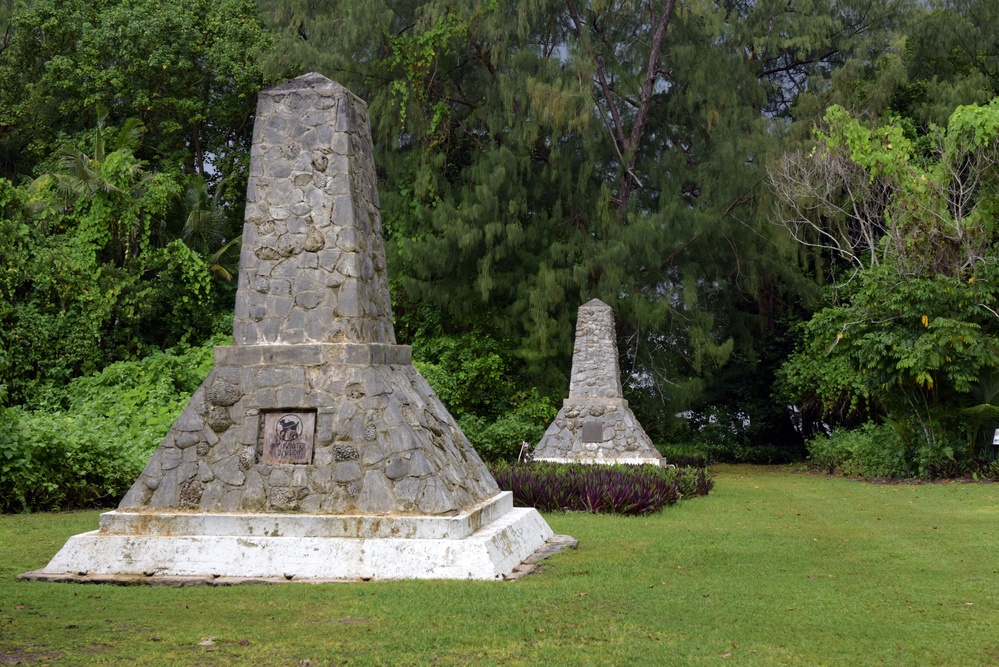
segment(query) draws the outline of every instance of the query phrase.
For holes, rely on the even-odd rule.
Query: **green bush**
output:
[[[915,478],[926,479],[963,474],[968,468],[969,462],[955,457],[955,451],[960,451],[960,442],[956,440],[940,439],[931,444],[919,433],[909,430],[894,422],[879,424],[868,422],[853,430],[836,430],[830,437],[820,436],[808,441],[809,461],[813,466],[832,472],[868,477],[903,478]]]
[[[878,425],[868,422],[858,428],[850,430],[836,430],[829,436],[818,436],[807,443],[809,462],[832,473],[837,471],[846,475],[892,477],[901,476],[900,472],[904,466],[904,449],[900,440],[890,426]]]
[[[455,415],[474,414],[482,416],[497,416],[510,409],[511,397],[515,395],[517,388],[511,377],[511,362],[502,344],[486,333],[474,333],[452,334],[438,333],[428,338],[419,337],[416,341],[414,365],[431,386],[444,405]]]
[[[756,442],[750,433],[755,428],[747,414],[724,406],[711,405],[698,410],[689,410],[679,415],[670,428],[665,431],[663,438],[669,445],[657,445],[662,455],[672,463],[685,465],[688,460],[731,463],[770,463],[786,461],[798,445],[787,442]]]
[[[481,457],[489,461],[512,461],[517,459],[520,452],[521,442],[526,441],[533,446],[538,442],[557,413],[557,409],[547,397],[541,396],[535,387],[528,391],[514,395],[514,406],[511,411],[493,419],[467,414],[458,418],[459,426]]]
[[[206,346],[180,352],[172,351],[157,353],[138,361],[114,363],[96,375],[79,378],[69,383],[62,392],[50,386],[41,395],[40,404],[31,409],[21,407],[0,409],[0,416],[7,425],[0,432],[0,509],[6,512],[61,509],[113,503],[128,489],[193,393],[211,369],[213,348]]]

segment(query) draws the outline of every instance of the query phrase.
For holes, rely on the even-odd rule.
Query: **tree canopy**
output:
[[[780,3],[568,2],[474,3],[460,9],[444,2],[354,3],[264,2],[264,8],[279,31],[266,67],[268,72],[316,69],[340,79],[370,101],[384,174],[382,200],[395,279],[397,311],[405,324],[418,306],[446,312],[449,327],[485,326],[507,340],[528,366],[530,381],[552,388],[565,380],[577,306],[594,296],[612,305],[618,314],[620,344],[633,389],[669,413],[694,405],[708,387],[722,400],[725,391],[711,381],[736,359],[749,374],[759,360],[755,347],[809,290],[790,257],[786,238],[766,222],[769,198],[763,166],[790,116],[795,93],[855,57],[898,19],[900,3],[818,2],[790,11]]]

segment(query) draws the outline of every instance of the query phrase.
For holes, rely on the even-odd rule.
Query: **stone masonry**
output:
[[[497,494],[499,488],[455,422],[411,363],[411,348],[395,344],[387,282],[373,155],[366,105],[343,87],[317,74],[309,74],[260,93],[254,132],[234,326],[235,346],[216,348],[214,368],[121,503],[120,509],[277,512],[454,514]],[[306,463],[263,464],[264,418],[269,411],[314,415],[314,452]]]
[[[596,298],[579,307],[571,375],[569,397],[533,452],[534,459],[561,462],[652,464],[661,465],[661,457],[623,398],[613,312],[608,305]]]
[[[451,578],[502,579],[518,571],[555,536],[535,509],[513,507],[512,494],[501,490],[443,405],[412,364],[410,347],[395,345],[367,106],[343,87],[317,74],[308,74],[260,93],[254,130],[232,347],[215,347],[214,366],[116,510],[101,516],[100,529],[72,537],[45,568],[22,577],[54,581],[104,581],[116,577],[142,577],[145,582],[267,578],[281,581],[368,578]],[[556,545],[573,544],[565,536]]]
[[[366,104],[343,87],[317,74],[308,74],[260,93],[254,130],[234,327],[235,345],[326,343],[395,343],[387,281],[374,160]]]

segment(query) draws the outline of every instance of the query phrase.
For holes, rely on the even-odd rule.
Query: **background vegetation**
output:
[[[536,442],[566,391],[577,306],[596,296],[615,308],[626,397],[655,442],[672,455],[695,454],[721,460],[792,460],[811,456],[823,467],[892,476],[930,477],[988,470],[995,453],[988,436],[997,424],[996,226],[999,143],[999,9],[992,0],[655,0],[500,2],[271,0],[0,0],[0,399],[4,450],[4,494],[5,509],[23,507],[48,468],[28,468],[30,446],[56,417],[75,411],[101,419],[102,394],[144,392],[148,402],[160,388],[81,382],[120,362],[155,368],[165,350],[185,360],[213,336],[228,336],[255,96],[261,88],[314,69],[340,81],[370,103],[397,333],[486,459],[513,459],[522,440]],[[49,461],[77,461],[67,453],[82,446],[95,461],[114,444],[88,433],[81,417],[60,430]],[[848,458],[823,439],[837,429],[864,443]],[[179,401],[194,379],[163,369]],[[108,496],[115,484],[93,481],[79,497]],[[146,433],[151,422],[139,414],[126,431]]]

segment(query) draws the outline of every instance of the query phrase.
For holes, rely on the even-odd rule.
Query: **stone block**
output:
[[[395,495],[399,502],[403,504],[404,509],[411,509],[415,503],[420,484],[420,480],[415,477],[409,477],[395,482],[394,487]]]
[[[329,493],[332,489],[334,485],[333,478],[333,466],[326,464],[322,465],[317,465],[311,468],[309,472],[310,477],[309,482],[310,488],[319,493]]]
[[[288,487],[272,487],[267,492],[267,499],[269,507],[272,511],[285,512],[293,512],[299,509],[297,493],[292,489]]]
[[[166,472],[161,480],[159,485],[152,495],[148,503],[149,507],[162,508],[178,507],[179,501],[179,482],[176,469]]]
[[[275,467],[277,466],[271,468],[268,480],[269,486],[290,487],[292,484],[292,478],[290,472],[284,467]]]
[[[355,251],[346,251],[341,245],[341,250],[344,250],[339,259],[336,270],[346,278],[359,278],[361,274],[362,261],[360,257],[360,253]]]
[[[245,510],[255,511],[263,509],[266,503],[266,498],[262,476],[257,472],[252,470],[246,473],[246,478],[241,499],[241,508]]]
[[[295,304],[307,310],[311,310],[323,302],[323,294],[316,292],[300,292],[295,297]]]
[[[327,287],[339,285],[342,281],[342,276],[336,273],[336,268],[340,261],[343,254],[339,249],[333,249],[326,247],[316,253],[319,268],[323,269],[324,273],[321,280],[322,284]]]
[[[243,419],[239,429],[238,442],[243,445],[252,446],[257,444],[259,437],[259,415],[248,415]]]
[[[408,475],[409,471],[409,461],[399,456],[397,456],[386,460],[385,465],[385,474],[388,479],[393,480],[398,480]]]
[[[315,513],[320,512],[322,500],[322,495],[314,493],[310,493],[309,495],[299,500],[299,510],[304,513]]]
[[[195,445],[202,440],[202,436],[200,432],[182,431],[175,436],[174,440],[175,444],[178,449],[185,449]],[[197,421],[201,422],[200,416]]]
[[[347,461],[336,464],[333,480],[338,483],[345,483],[357,480],[362,477],[362,471],[359,464],[355,461]]]
[[[219,504],[219,511],[224,512],[234,512],[239,510],[242,505],[242,497],[244,493],[242,489],[231,489],[226,491]]]
[[[371,346],[360,344],[351,344],[343,346],[343,359],[342,363],[350,365],[367,367],[371,362]]]
[[[271,344],[280,342],[280,336],[284,322],[282,318],[276,317],[269,317],[262,320],[256,328],[256,338],[259,343]]]
[[[255,382],[256,386],[261,387],[280,387],[288,385],[300,385],[304,384],[304,371],[300,368],[296,368],[285,366],[280,366],[276,367],[263,367],[257,372]]]
[[[396,508],[397,502],[391,485],[382,472],[374,470],[368,470],[364,475],[362,488],[355,501],[357,507],[360,512],[366,513],[379,514],[391,512]]]
[[[212,466],[212,471],[216,477],[224,482],[233,486],[242,486],[245,481],[245,474],[241,467],[238,454],[228,456]]]
[[[199,460],[197,463],[197,478],[203,483],[211,482],[215,477],[215,476],[210,467],[204,460]]]
[[[140,508],[148,502],[148,496],[155,487],[151,487],[138,484],[134,484],[124,496],[119,505],[119,509],[132,508]],[[156,484],[158,487],[159,481],[157,477]]]
[[[150,466],[155,462],[159,464],[159,468],[163,470],[171,470],[179,467],[183,460],[183,451],[172,447],[165,447],[160,449],[150,462]],[[146,474],[158,474],[160,470],[154,471],[149,471],[147,466]]]
[[[298,407],[303,408],[313,407],[307,399],[307,393],[305,388],[302,386],[289,385],[280,387],[276,390],[274,405],[285,406],[292,408]]]
[[[192,402],[183,410],[180,416],[173,426],[174,430],[182,432],[194,432],[201,431],[205,426],[203,421],[194,409],[193,405],[195,402],[192,397]]]
[[[419,440],[415,432],[407,425],[399,425],[389,430],[388,436],[389,446],[387,450],[389,453],[398,455],[407,453],[416,450],[419,446]]]
[[[421,511],[431,515],[447,514],[458,509],[450,494],[442,482],[437,477],[428,477],[423,480],[422,488],[418,495],[416,504]]]
[[[296,488],[308,487],[309,483],[308,467],[303,465],[292,465],[290,471],[292,481],[291,485]]]
[[[362,377],[363,390],[366,396],[379,396],[385,394],[391,393],[392,389],[390,385],[384,380],[374,366],[365,367]],[[377,349],[376,345],[371,347]]]
[[[218,510],[222,498],[226,491],[225,486],[217,480],[204,485],[196,480],[182,489],[181,494],[181,507],[187,509],[195,509],[205,512],[213,512]]]
[[[195,478],[198,472],[200,461],[193,461],[182,463],[177,470],[177,477],[180,482],[182,482]]]
[[[434,473],[435,469],[423,452],[418,450],[413,452],[410,458],[410,474],[414,476],[421,477]]]
[[[359,449],[361,462],[366,466],[372,466],[378,464],[385,458],[385,454],[381,447],[380,447],[375,444],[370,444],[367,446],[361,446]]]
[[[271,366],[300,366],[317,365],[322,363],[324,351],[321,345],[298,345],[297,346],[279,345],[263,348],[263,364]],[[288,380],[299,384],[304,378],[304,370],[296,374]]]

